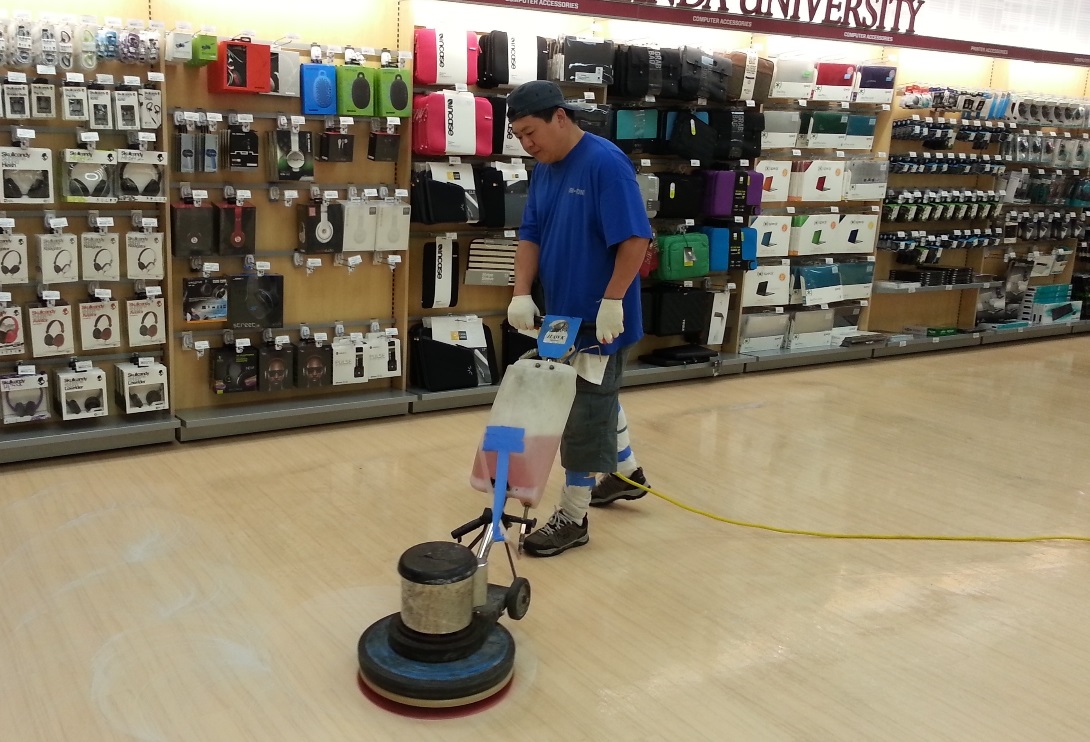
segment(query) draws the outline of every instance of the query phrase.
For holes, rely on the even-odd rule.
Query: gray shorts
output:
[[[609,358],[602,383],[596,386],[580,377],[577,381],[576,396],[562,437],[560,449],[562,466],[568,471],[606,473],[615,471],[617,464],[617,436],[618,396],[629,347],[621,349]]]

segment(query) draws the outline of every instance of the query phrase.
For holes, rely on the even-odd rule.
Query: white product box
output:
[[[812,94],[816,77],[815,64],[813,60],[777,58],[775,62],[770,98],[777,99],[810,99]]]
[[[760,266],[744,274],[743,282],[742,307],[786,305],[790,302],[790,267],[789,262],[785,260],[780,265]]]
[[[716,291],[713,295],[713,300],[710,320],[703,343],[709,345],[722,345],[726,336],[729,308],[730,291]]]
[[[62,120],[69,121],[89,121],[89,104],[87,88],[80,86],[66,86],[61,88],[61,107],[60,111]]]
[[[26,339],[24,334],[23,315],[22,309],[17,306],[0,307],[0,356],[19,355],[25,352],[25,345]]]
[[[367,344],[361,339],[355,341],[349,338],[337,338],[332,343],[333,360],[332,371],[332,385],[360,384],[368,381],[366,364],[367,352]]]
[[[157,130],[162,124],[162,92],[158,90],[149,88],[142,88],[139,92],[140,116],[140,129]]]
[[[401,376],[401,342],[398,337],[381,333],[368,333],[366,337],[367,347],[365,363],[369,379],[395,378]]]
[[[817,306],[845,300],[844,287],[840,284],[811,286],[807,284],[805,274],[800,273],[797,280],[793,274],[791,281],[790,303],[806,306]],[[830,267],[833,274],[839,274],[839,268],[835,264]]]
[[[802,333],[798,333],[790,332],[786,338],[786,348],[791,350],[808,349],[823,347],[830,347],[832,344],[832,330],[828,331],[822,331]]]
[[[789,325],[789,316],[782,312],[759,312],[761,313],[744,314],[742,318],[740,335],[741,339],[740,352],[772,351],[782,348],[785,340]]]
[[[85,281],[120,281],[120,260],[119,237],[117,233],[109,233],[89,232],[80,234],[80,245],[82,274]]]
[[[762,149],[767,150],[793,148],[798,146],[801,123],[801,114],[797,111],[765,111],[765,128],[762,133]]]
[[[119,304],[116,300],[106,302],[88,302],[79,304],[79,310],[81,329],[81,346],[84,351],[120,347],[122,334],[120,330]]]
[[[125,237],[127,260],[127,277],[131,279],[162,279],[164,275],[164,261],[163,232],[128,232]]]
[[[52,307],[33,307],[29,309],[30,321],[30,330],[32,350],[35,357],[45,357],[73,354],[75,349],[73,336],[72,309],[69,305],[57,305]]]
[[[1037,325],[1064,324],[1075,322],[1081,318],[1082,305],[1081,301],[1034,304],[1032,312],[1032,324]]]
[[[0,285],[24,284],[29,282],[28,257],[26,236],[21,234],[0,235]]]
[[[116,151],[119,167],[118,175],[119,183],[119,201],[165,203],[167,199],[164,181],[166,168],[168,164],[167,154],[162,151],[120,149]]]
[[[879,214],[846,214],[842,217],[837,236],[843,241],[838,252],[857,254],[870,254],[874,252],[878,233]]]
[[[42,372],[26,375],[12,374],[0,377],[0,394],[3,398],[3,423],[8,424],[46,420],[51,417],[48,389],[48,376]]]
[[[789,254],[793,256],[822,255],[836,252],[840,216],[832,214],[795,216],[792,221]]]
[[[788,215],[762,215],[751,219],[750,226],[757,231],[757,258],[776,257],[786,257],[789,253],[792,217]]]
[[[856,70],[856,65],[845,65],[843,69],[843,75],[837,74],[838,78],[836,85],[830,82],[826,83],[822,74],[823,84],[815,83],[811,100],[818,101],[849,101],[855,84]],[[818,72],[823,72],[819,70],[815,75],[816,81]],[[821,62],[816,66],[821,66]]]
[[[844,162],[833,160],[814,160],[812,161],[801,161],[793,163],[789,201],[796,202],[838,202],[844,199]]]
[[[79,280],[79,271],[77,243],[76,235],[65,233],[36,235],[39,264],[43,283],[49,284],[74,282]]]
[[[344,221],[343,238],[343,252],[351,253],[356,252],[371,252],[375,250],[378,227],[379,202],[367,201],[347,202],[343,204]]]
[[[54,202],[53,165],[52,150],[43,148],[0,147],[0,175],[5,185],[0,191],[0,203],[47,204]]]
[[[140,96],[137,90],[119,90],[114,92],[114,111],[117,130],[131,131],[140,130]]]
[[[165,410],[169,408],[168,389],[168,374],[166,366],[160,363],[153,362],[145,366],[131,363],[118,363],[115,368],[115,385],[118,405],[124,414],[137,414]]]
[[[112,95],[110,90],[102,89],[88,88],[87,92],[89,120],[91,130],[113,130],[113,114]]]
[[[888,160],[856,160],[848,163],[844,180],[846,184],[845,190],[847,200],[882,200],[886,194],[888,179]]]
[[[126,302],[126,311],[128,319],[128,346],[135,347],[165,344],[167,335],[166,320],[164,308],[165,304],[163,298],[132,299]]]
[[[56,385],[57,399],[63,420],[79,420],[105,416],[108,414],[107,385],[105,372],[98,367],[85,371],[59,371],[56,375]]]
[[[754,170],[763,175],[763,186],[762,203],[779,202],[784,202],[788,201],[792,161],[778,160],[761,160]]]
[[[117,203],[117,165],[116,152],[109,150],[64,149],[62,153],[62,162],[60,188],[62,197],[69,202],[90,203]]]

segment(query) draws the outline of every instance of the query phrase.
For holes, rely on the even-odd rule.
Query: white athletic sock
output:
[[[618,403],[617,442],[618,453],[617,458],[617,472],[624,476],[628,477],[632,475],[638,467],[637,461],[631,447],[627,421],[622,407]]]
[[[565,471],[566,481],[561,493],[560,508],[569,518],[578,523],[582,523],[590,504],[592,488],[595,482],[594,478],[590,473]]]

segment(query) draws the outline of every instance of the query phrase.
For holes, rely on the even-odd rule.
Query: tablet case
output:
[[[491,156],[492,152],[493,136],[493,106],[487,99],[464,92],[444,91],[413,96],[413,151],[417,154],[429,156],[462,155]]]

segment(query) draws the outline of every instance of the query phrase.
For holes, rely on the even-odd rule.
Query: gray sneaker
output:
[[[523,543],[523,550],[528,554],[540,557],[547,557],[557,555],[571,548],[587,544],[589,540],[588,531],[588,522],[585,515],[580,523],[574,520],[558,508],[544,526],[526,537]]]
[[[590,505],[596,507],[600,507],[608,505],[619,499],[635,500],[643,497],[647,494],[645,490],[633,487],[622,480],[615,474],[610,474],[597,483],[592,491]],[[633,474],[626,478],[648,487],[642,468],[637,468]]]

